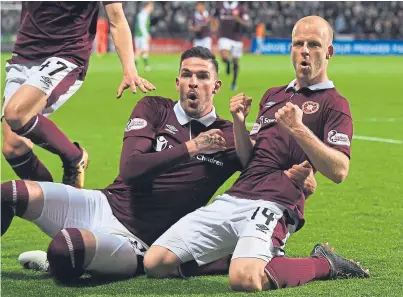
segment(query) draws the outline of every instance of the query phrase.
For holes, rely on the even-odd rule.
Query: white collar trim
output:
[[[206,115],[198,119],[191,118],[191,117],[186,114],[181,105],[179,101],[175,104],[174,109],[174,111],[177,119],[180,124],[180,125],[184,125],[188,123],[193,120],[195,120],[201,123],[205,126],[207,127],[214,123],[216,121],[217,117],[214,105],[212,111]]]
[[[312,85],[307,87],[309,89],[313,91],[320,90],[335,88],[334,83],[330,80],[328,80],[328,81]],[[289,88],[294,88],[296,81],[296,79],[294,79],[294,80],[290,82],[286,88],[286,92]]]

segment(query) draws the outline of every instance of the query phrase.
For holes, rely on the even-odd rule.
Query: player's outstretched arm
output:
[[[156,89],[150,82],[138,75],[135,63],[131,31],[123,10],[122,3],[112,2],[114,3],[105,2],[104,5],[110,24],[110,29],[115,47],[123,68],[123,79],[117,91],[117,98],[120,98],[124,90],[130,88],[134,94],[136,91],[136,86],[138,86],[142,92],[146,93],[148,91]]]

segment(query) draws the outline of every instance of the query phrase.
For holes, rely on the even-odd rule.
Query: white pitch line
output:
[[[353,139],[362,140],[377,142],[389,143],[396,144],[403,144],[403,141],[401,140],[390,139],[374,137],[365,136],[353,135]]]
[[[353,135],[353,139],[369,141],[386,143],[399,144],[403,144],[403,140],[389,139],[385,138],[371,137],[369,136]],[[247,126],[252,126],[255,124],[252,122],[246,122]]]
[[[353,122],[382,122],[387,123],[402,122],[403,120],[403,118],[366,118],[368,119],[357,120],[353,120]]]

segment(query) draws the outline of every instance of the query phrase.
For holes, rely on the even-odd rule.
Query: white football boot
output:
[[[47,258],[47,253],[43,251],[37,250],[33,251],[31,251],[25,252],[19,255],[18,259],[21,266],[22,266],[26,269],[30,269],[43,272],[49,272],[49,264]]]

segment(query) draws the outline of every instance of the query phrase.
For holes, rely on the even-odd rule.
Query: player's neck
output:
[[[329,79],[326,72],[323,74],[319,75],[313,79],[307,80],[297,78],[295,85],[295,89],[298,90],[302,88],[306,88],[310,86],[325,82],[327,82]]]

